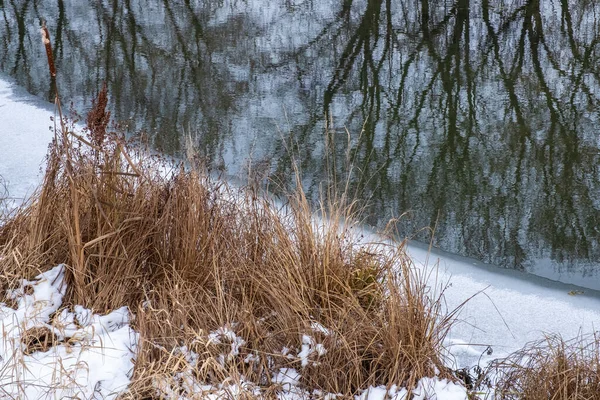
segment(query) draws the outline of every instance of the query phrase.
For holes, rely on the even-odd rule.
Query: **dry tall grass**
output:
[[[0,269],[4,272],[3,279],[32,276],[58,263],[67,263],[69,288],[65,304],[80,304],[101,313],[126,305],[136,314],[134,327],[141,335],[130,397],[167,397],[165,387],[177,387],[191,398],[193,389],[186,387],[177,373],[192,367],[195,380],[212,385],[238,377],[274,392],[273,372],[285,367],[301,370],[303,387],[348,395],[372,385],[398,384],[412,388],[421,377],[445,371],[439,349],[452,320],[443,315],[439,298],[431,298],[423,278],[418,278],[401,244],[396,247],[382,244],[359,245],[351,230],[352,204],[325,203],[320,211],[325,221],[317,221],[301,189],[289,197],[287,207],[280,207],[251,190],[233,189],[223,182],[213,181],[199,171],[180,168],[165,173],[166,164],[159,159],[139,154],[130,157],[122,140],[107,132],[106,93],[104,88],[88,119],[87,138],[77,137],[66,126],[50,148],[44,180],[40,190],[19,211],[0,226]],[[223,360],[223,345],[209,340],[208,333],[227,326],[244,341],[238,352]],[[308,361],[286,355],[282,349],[301,349],[308,334],[327,351],[311,354]],[[199,356],[192,365],[181,350],[183,345]]]
[[[539,341],[531,343],[509,357],[495,362],[491,366],[491,370],[496,370],[498,378],[496,385],[496,398],[504,400],[522,399],[533,400],[600,400],[600,338],[596,335],[575,338],[567,341],[557,335],[550,335]]]
[[[403,244],[361,244],[351,230],[352,222],[357,217],[351,204],[341,201],[322,202],[320,210],[311,210],[300,186],[283,208],[252,190],[235,189],[196,170],[177,168],[167,173],[168,165],[162,160],[139,153],[132,158],[123,140],[106,130],[110,116],[105,109],[108,99],[104,86],[87,119],[87,137],[80,136],[64,122],[56,89],[60,129],[49,151],[43,185],[20,209],[0,218],[0,283],[3,291],[21,277],[30,278],[59,263],[67,263],[69,290],[63,304],[81,304],[100,313],[127,305],[135,315],[134,327],[140,334],[132,383],[124,398],[203,397],[203,385],[217,387],[227,382],[241,384],[235,398],[274,397],[281,387],[272,376],[278,371],[299,370],[303,388],[349,396],[371,385],[401,385],[411,389],[421,377],[435,375],[452,378],[440,356],[442,343],[456,314],[443,312],[441,298],[432,293],[405,253]],[[556,400],[600,399],[600,342],[596,336],[590,341],[565,342],[557,337],[550,337],[492,365],[498,376],[496,399]],[[56,76],[48,31],[42,28],[51,77]],[[26,339],[51,347],[53,340],[43,331]],[[321,350],[295,355],[302,348],[312,346]]]

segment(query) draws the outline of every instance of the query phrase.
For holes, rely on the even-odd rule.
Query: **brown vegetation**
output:
[[[566,340],[557,335],[550,335],[539,341],[529,344],[519,351],[505,359],[498,360],[490,366],[490,370],[496,372],[498,379],[496,383],[496,398],[504,400],[522,399],[533,400],[600,400],[600,338],[596,335]]]
[[[158,395],[162,381],[173,387],[179,385],[175,373],[191,366],[180,349],[185,346],[200,356],[193,366],[193,376],[201,383],[216,384],[239,376],[270,390],[278,390],[270,381],[278,368],[297,368],[302,374],[303,387],[348,395],[374,384],[397,384],[413,387],[420,378],[444,370],[439,350],[452,318],[443,316],[439,299],[430,297],[424,279],[418,278],[401,245],[360,245],[352,233],[352,205],[331,202],[321,208],[322,221],[317,221],[300,188],[282,208],[251,190],[233,189],[223,182],[213,181],[199,171],[178,167],[166,172],[168,165],[159,159],[138,153],[131,157],[122,140],[106,132],[104,100],[98,100],[87,121],[95,121],[82,141],[68,131],[57,137],[50,150],[43,184],[38,193],[0,228],[0,267],[7,277],[31,277],[53,265],[66,263],[68,290],[64,304],[80,304],[101,313],[126,305],[135,315],[134,327],[141,335],[131,391],[133,397]],[[224,347],[207,341],[207,334],[227,325],[245,342],[234,356],[218,361]],[[282,348],[301,349],[304,334],[310,334],[326,348],[326,354],[312,354],[305,367],[297,357],[285,357]],[[328,333],[312,329],[316,325],[326,327]]]
[[[68,290],[62,304],[68,307],[79,303],[100,313],[127,305],[134,315],[133,327],[140,335],[132,383],[123,398],[167,398],[174,393],[191,398],[203,397],[196,384],[214,385],[244,382],[235,398],[257,398],[255,387],[261,387],[261,397],[273,398],[282,387],[272,380],[274,372],[288,367],[300,371],[302,388],[350,396],[371,385],[399,385],[411,388],[424,376],[452,377],[441,358],[442,343],[457,312],[444,312],[440,295],[432,295],[423,274],[417,272],[405,252],[404,244],[362,244],[353,232],[352,221],[357,218],[353,205],[335,196],[324,202],[316,213],[311,210],[299,183],[282,207],[249,189],[234,189],[224,182],[211,180],[198,169],[174,168],[160,159],[129,148],[121,138],[108,131],[107,92],[104,86],[87,119],[87,138],[77,134],[65,123],[56,94],[61,128],[50,149],[43,184],[37,193],[17,211],[4,217],[0,226],[0,288],[3,294],[21,278],[30,278],[57,264],[66,263]],[[538,400],[600,400],[600,340],[566,342],[554,335],[492,365],[488,371],[496,371],[496,398]],[[46,329],[29,330],[22,339],[27,352],[48,350],[58,340]],[[305,344],[307,334],[327,351],[310,353],[303,359],[294,355]],[[210,335],[225,329],[241,341],[224,334],[216,341]],[[52,78],[56,74],[50,51],[48,54]]]

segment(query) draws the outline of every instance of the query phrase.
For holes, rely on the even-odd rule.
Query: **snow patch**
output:
[[[101,317],[80,306],[75,307],[75,313],[65,309],[59,311],[66,288],[64,277],[65,265],[59,265],[29,281],[23,279],[17,288],[6,292],[6,297],[17,309],[12,309],[5,303],[0,303],[0,368],[3,372],[0,377],[0,386],[6,398],[26,398],[30,399],[53,398],[96,398],[113,399],[129,385],[138,336],[129,326],[129,312],[126,306]],[[81,324],[82,316],[88,316],[88,324]]]

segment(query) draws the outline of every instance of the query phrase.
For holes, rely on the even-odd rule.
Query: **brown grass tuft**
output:
[[[200,172],[177,168],[166,174],[160,161],[140,155],[126,158],[123,143],[113,137],[103,143],[102,152],[82,146],[70,148],[67,158],[60,143],[52,147],[42,188],[33,199],[0,228],[0,268],[9,275],[31,277],[45,266],[66,263],[69,267],[66,278],[70,286],[64,304],[81,304],[100,313],[126,305],[136,314],[135,327],[141,337],[131,393],[157,392],[157,382],[168,382],[187,368],[200,383],[215,384],[239,376],[264,387],[272,387],[273,370],[293,367],[302,373],[301,385],[330,392],[352,394],[371,385],[394,383],[411,387],[423,376],[432,376],[436,368],[444,372],[439,348],[451,321],[443,317],[439,299],[431,298],[423,279],[418,277],[402,245],[359,244],[351,229],[352,207],[322,207],[323,222],[316,220],[301,190],[291,196],[283,208],[249,190],[233,189],[223,182],[212,181]],[[209,342],[210,333],[228,325],[244,342],[237,353],[223,358],[231,344]],[[323,344],[326,353],[311,352],[304,362],[297,356],[302,346]],[[192,365],[186,361],[183,346],[198,356]],[[134,158],[140,160],[134,167],[128,160]],[[307,345],[305,334],[316,342]],[[314,326],[325,326],[327,334],[321,331]],[[281,352],[289,347],[290,358]]]
[[[47,327],[33,327],[24,332],[21,338],[21,341],[24,347],[23,352],[24,354],[29,355],[38,351],[43,352],[47,351],[56,344],[57,340],[58,340],[55,334]]]
[[[567,341],[557,335],[546,336],[543,340],[531,343],[521,350],[504,359],[496,361],[490,369],[497,371],[496,398],[509,400],[516,399],[539,400],[600,400],[600,339],[596,334],[592,336],[582,337]]]

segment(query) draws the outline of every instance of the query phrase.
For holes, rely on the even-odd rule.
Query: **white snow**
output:
[[[57,315],[66,287],[64,280],[64,266],[60,265],[39,275],[31,281],[23,280],[17,288],[7,291],[7,296],[18,307],[14,310],[4,303],[0,303],[0,376],[1,398],[43,399],[48,398],[96,398],[111,399],[128,386],[132,372],[138,334],[129,328],[129,313],[127,308],[118,309],[105,316],[96,315],[80,306],[75,313],[63,308]],[[52,332],[55,339],[49,339],[49,346],[37,345],[26,339],[41,329],[49,336]],[[88,321],[81,323],[82,316],[88,317]]]
[[[306,367],[310,362],[309,357],[314,354],[313,358],[317,358],[323,355],[327,352],[325,348],[322,343],[317,343],[315,339],[311,335],[304,334],[302,337],[302,348],[297,357],[301,360],[302,367]],[[318,361],[313,361],[312,364],[314,365],[318,365]]]
[[[230,345],[230,349],[229,353],[222,355],[221,364],[224,365],[225,361],[229,361],[239,354],[239,348],[245,344],[245,341],[234,332],[231,327],[221,327],[217,330],[212,332],[208,335],[208,343],[222,344],[225,343]]]
[[[277,374],[273,377],[273,381],[281,385],[283,391],[292,391],[299,383],[301,375],[293,368],[281,368]]]
[[[40,169],[47,151],[48,145],[53,136],[50,127],[54,125],[50,119],[53,115],[49,108],[45,109],[32,105],[34,104],[41,105],[41,101],[33,97],[15,93],[10,83],[0,78],[0,199],[5,195],[2,185],[6,185],[14,204],[20,202],[36,188],[40,181],[41,174]]]
[[[17,305],[16,311],[2,303],[0,310],[2,337],[0,344],[0,370],[9,371],[0,375],[0,387],[8,396],[31,399],[76,396],[83,398],[112,398],[127,386],[132,368],[137,335],[129,326],[129,311],[124,307],[102,317],[80,306],[70,309],[60,309],[65,289],[62,266],[58,266],[30,281],[25,281],[10,293]],[[468,367],[514,351],[530,341],[540,339],[544,333],[558,333],[567,338],[596,331],[600,318],[600,295],[586,288],[581,295],[578,288],[523,274],[482,265],[474,261],[439,252],[430,252],[416,245],[410,245],[409,252],[418,266],[439,264],[439,270],[429,278],[432,286],[439,288],[449,283],[444,293],[448,308],[452,309],[470,298],[460,313],[461,322],[454,326],[446,343],[455,361],[455,368]],[[0,178],[16,203],[32,192],[41,179],[40,171],[48,145],[53,135],[50,130],[52,111],[24,94],[16,95],[12,84],[0,78]],[[414,390],[415,399],[460,400],[467,399],[465,388],[435,377],[422,379]],[[47,327],[60,341],[47,351],[25,354],[21,342],[24,332],[33,327]],[[302,336],[302,349],[283,349],[282,353],[299,358],[303,367],[317,361],[327,350],[308,332]],[[272,378],[283,386],[278,398],[293,399],[311,394],[297,387],[303,372],[288,368],[277,371]],[[211,332],[206,339],[214,343],[229,344],[228,351],[223,354],[223,362],[238,355],[243,342],[229,326]],[[242,378],[237,382],[224,383],[218,387],[209,387],[190,381],[190,389],[207,393],[207,399],[255,388]],[[372,387],[365,390],[357,399],[405,399],[406,388]],[[327,328],[315,323],[310,329],[317,337],[330,334]],[[194,354],[182,347],[191,365],[195,362]],[[336,394],[321,394],[334,399]],[[246,362],[257,360],[251,356]],[[487,354],[490,347],[494,354]]]

